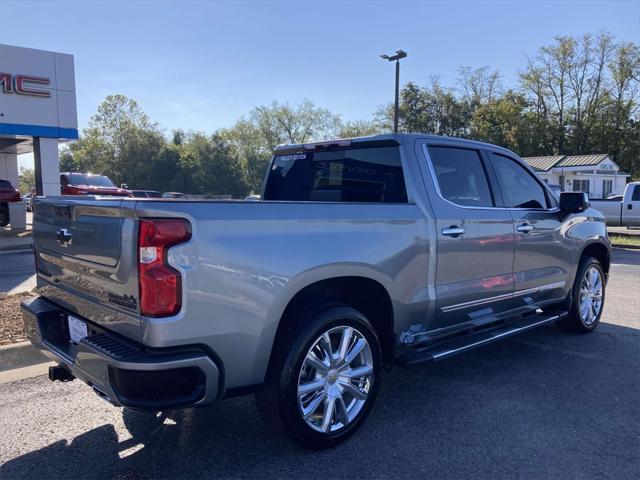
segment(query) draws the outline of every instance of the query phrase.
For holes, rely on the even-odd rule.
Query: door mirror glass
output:
[[[589,207],[589,200],[587,192],[562,192],[560,195],[560,210],[567,213],[577,213],[581,212],[585,210]]]

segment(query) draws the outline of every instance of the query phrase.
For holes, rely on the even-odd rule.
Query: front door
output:
[[[423,160],[429,170],[425,176],[429,199],[436,214],[437,244],[436,292],[437,300],[437,324],[439,328],[445,328],[468,322],[480,323],[494,319],[496,314],[506,310],[513,293],[514,283],[512,272],[514,257],[514,234],[512,218],[506,209],[495,208],[496,201],[489,182],[485,162],[479,150],[451,142],[443,144],[424,144],[422,148]]]
[[[513,220],[516,238],[514,266],[515,288],[514,295],[515,307],[535,306],[547,301],[564,298],[571,287],[569,275],[573,268],[572,261],[574,257],[572,240],[561,233],[562,222],[555,201],[536,177],[514,158],[490,151],[488,155],[495,173],[505,207],[508,208]]]
[[[623,213],[623,226],[640,227],[640,184],[628,188],[634,188],[630,195],[625,196],[622,203]]]

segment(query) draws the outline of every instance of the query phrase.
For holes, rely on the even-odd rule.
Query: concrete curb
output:
[[[3,346],[0,347],[0,372],[4,372],[20,368],[28,367],[43,363],[50,362],[50,359],[45,356],[40,350],[35,348],[30,342],[27,341]]]
[[[49,362],[47,363],[40,363],[36,365],[9,370],[4,372],[0,372],[0,385],[7,383],[36,377],[48,374],[48,367],[57,365],[53,362]]]

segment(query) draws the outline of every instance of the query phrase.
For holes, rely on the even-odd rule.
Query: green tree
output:
[[[503,146],[525,155],[536,151],[536,147],[530,144],[530,133],[529,116],[527,111],[528,103],[522,94],[509,90],[503,96],[479,105],[475,111],[471,120],[471,138]]]
[[[31,192],[31,190],[35,188],[35,173],[33,168],[20,167],[19,176],[19,184],[18,188],[21,193],[24,194]]]
[[[375,135],[383,133],[381,127],[375,121],[359,120],[349,121],[342,124],[339,128],[337,135],[340,138],[351,138]]]
[[[309,100],[304,100],[300,105],[292,105],[288,103],[281,104],[276,102],[254,108],[247,117],[239,119],[233,127],[220,132],[220,136],[228,142],[232,156],[238,164],[244,166],[246,174],[246,183],[250,191],[255,192],[260,191],[269,160],[276,146],[287,143],[302,143],[336,137],[342,125],[339,116],[333,114],[325,108],[317,107]]]
[[[91,119],[88,127],[77,142],[71,144],[61,155],[61,169],[88,171],[108,175],[116,184],[125,183],[132,188],[153,188],[159,186],[155,177],[154,166],[166,142],[156,123],[151,122],[135,101],[121,95],[111,95],[99,106],[97,112]]]
[[[407,83],[401,90],[400,95],[399,118],[399,130],[403,132],[423,133],[452,136],[468,136],[468,124],[470,116],[470,111],[467,104],[456,97],[454,90],[442,86],[438,78],[433,78],[429,87],[420,87],[412,82]],[[394,108],[393,103],[379,109],[376,115],[376,121],[385,131],[392,131]]]

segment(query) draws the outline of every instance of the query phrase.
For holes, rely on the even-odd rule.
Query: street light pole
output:
[[[407,53],[402,50],[397,50],[395,55],[391,56],[387,55],[381,55],[381,59],[382,58],[389,61],[396,61],[395,70],[395,95],[394,118],[394,133],[398,133],[399,111],[399,91],[400,71],[400,67],[399,60],[407,57]]]

